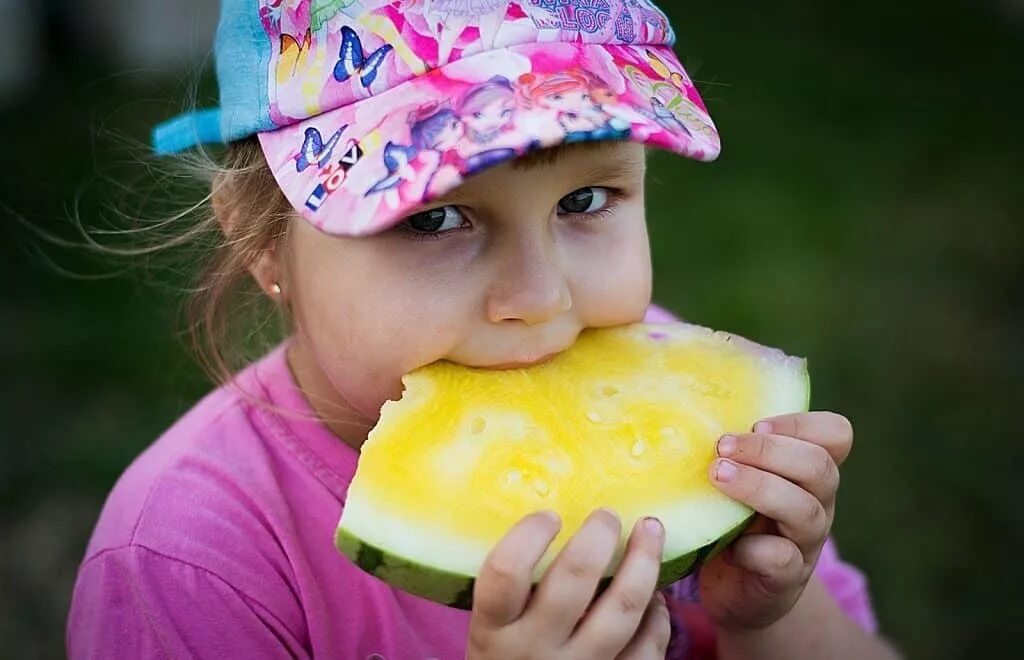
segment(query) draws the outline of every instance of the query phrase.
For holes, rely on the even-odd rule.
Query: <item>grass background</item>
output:
[[[734,332],[809,358],[814,386],[812,407],[841,411],[854,421],[858,441],[844,474],[835,532],[844,556],[868,573],[882,628],[913,658],[1012,657],[1021,607],[1013,587],[1024,583],[1015,555],[1024,545],[1024,507],[1020,507],[1021,423],[1024,321],[1024,134],[1020,127],[1024,97],[1024,12],[1001,3],[968,0],[840,3],[784,2],[765,5],[727,0],[714,3],[666,3],[679,35],[678,50],[703,91],[723,135],[726,150],[717,164],[701,165],[659,155],[654,161],[649,204],[658,300],[689,320]],[[41,243],[24,225],[6,216],[2,222],[0,340],[5,376],[0,382],[0,594],[0,658],[60,657],[64,622],[74,573],[104,496],[125,465],[208,388],[185,347],[176,289],[188,274],[135,268],[118,277],[97,280],[67,277],[54,266],[92,274],[111,269],[77,253]],[[73,205],[87,224],[98,224],[110,200],[148,194],[152,181],[115,136],[146,140],[149,126],[180,108],[186,74],[127,72],[56,38],[42,84],[0,113],[6,147],[0,201],[39,228],[66,233]]]

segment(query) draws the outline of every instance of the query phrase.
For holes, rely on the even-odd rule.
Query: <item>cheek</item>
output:
[[[422,287],[428,278],[409,274],[418,272],[411,264],[375,259],[371,251],[349,246],[353,249],[327,253],[307,253],[294,260],[299,266],[289,274],[296,328],[300,339],[307,347],[319,370],[334,389],[339,399],[367,416],[375,415],[383,401],[401,395],[401,377],[413,369],[443,357],[460,337],[461,322],[456,307],[461,304],[455,292],[444,289],[437,295],[424,296]],[[430,286],[440,286],[435,280]]]
[[[603,221],[616,224],[611,231],[597,233],[576,244],[571,254],[573,278],[574,303],[583,325],[597,327],[623,324],[642,320],[651,301],[652,275],[649,243],[641,205],[623,217],[608,218]]]

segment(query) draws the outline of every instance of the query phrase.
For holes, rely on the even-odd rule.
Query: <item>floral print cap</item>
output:
[[[153,135],[157,152],[170,153],[202,142],[229,141],[257,133],[268,163],[284,193],[301,216],[328,234],[354,236],[373,234],[394,226],[410,213],[450,191],[471,175],[534,150],[577,141],[627,140],[665,149],[699,160],[712,161],[720,152],[719,135],[694,85],[673,51],[674,35],[665,14],[648,0],[224,0],[216,50],[221,108],[192,113],[158,126]]]

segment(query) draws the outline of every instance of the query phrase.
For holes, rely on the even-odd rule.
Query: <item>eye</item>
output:
[[[459,229],[466,223],[465,218],[456,206],[445,206],[415,214],[407,218],[403,223],[410,231],[417,234],[436,235],[442,234]]]
[[[577,190],[562,198],[559,203],[559,211],[565,214],[591,214],[600,212],[608,206],[610,194],[608,188],[594,187],[586,187]]]

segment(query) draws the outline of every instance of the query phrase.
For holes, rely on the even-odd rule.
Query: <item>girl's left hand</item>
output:
[[[718,627],[728,629],[756,629],[768,627],[792,610],[806,587],[831,528],[839,479],[838,468],[850,453],[853,437],[852,424],[843,416],[829,412],[810,412],[769,418],[754,425],[754,432],[723,436],[718,443],[719,457],[711,466],[711,479],[722,492],[752,507],[759,515],[737,540],[702,568],[699,579],[701,604]]]

